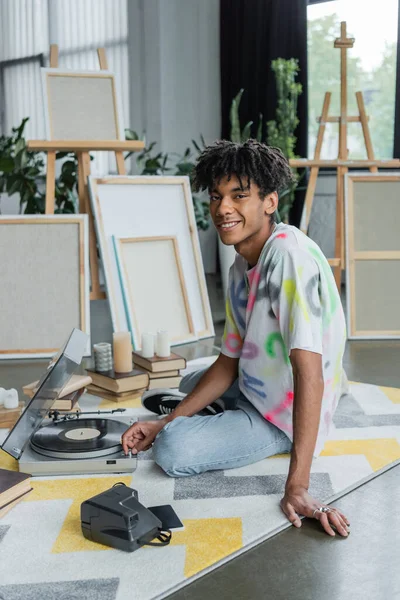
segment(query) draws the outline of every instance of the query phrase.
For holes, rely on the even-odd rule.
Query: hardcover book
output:
[[[0,511],[8,505],[27,493],[32,489],[30,482],[31,475],[0,468]]]
[[[133,351],[133,360],[135,364],[145,369],[154,373],[158,372],[179,370],[186,368],[186,360],[182,357],[172,352],[169,357],[163,358],[156,356],[149,358],[144,358],[139,351]]]
[[[140,369],[134,369],[129,373],[117,373],[114,371],[110,371],[102,373],[92,371],[88,371],[94,385],[96,386],[115,393],[119,393],[129,391],[136,391],[147,387],[149,382],[149,374]]]

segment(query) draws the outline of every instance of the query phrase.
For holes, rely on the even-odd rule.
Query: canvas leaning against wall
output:
[[[399,308],[400,286],[400,239],[398,231],[398,225],[400,221],[400,173],[377,173],[353,172],[345,176],[346,224],[346,247],[347,305],[348,334],[350,339],[400,339],[400,313]]]
[[[179,249],[179,256],[195,333],[194,339],[214,336],[214,330],[192,201],[189,179],[185,177],[110,176],[101,178],[89,177],[89,190],[105,278],[114,331],[125,330],[129,328],[113,242],[113,238],[127,238],[168,236],[176,238]],[[160,301],[168,291],[161,284],[158,289]]]
[[[3,292],[0,296],[0,359],[52,357],[58,351],[73,328],[79,328],[90,336],[88,235],[88,219],[86,215],[36,215],[0,217],[0,277]],[[90,356],[90,338],[86,355]]]
[[[168,331],[170,340],[175,344],[190,342],[196,339],[191,310],[189,305],[186,285],[182,269],[179,247],[176,237],[170,236],[160,236],[156,237],[132,238],[113,238],[121,286],[129,328],[132,333],[135,347],[140,347],[142,333],[164,330]],[[161,294],[160,290],[167,290]]]

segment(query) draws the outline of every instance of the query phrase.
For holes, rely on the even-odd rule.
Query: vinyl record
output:
[[[41,428],[35,433],[31,441],[32,447],[38,452],[47,456],[66,458],[86,458],[90,456],[100,456],[118,452],[121,448],[121,437],[127,427],[124,423],[112,419],[96,418],[83,418],[74,420],[51,424]]]

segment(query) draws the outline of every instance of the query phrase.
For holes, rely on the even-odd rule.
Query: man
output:
[[[319,248],[295,227],[275,222],[274,215],[278,205],[278,196],[292,181],[291,169],[280,151],[252,140],[240,144],[220,140],[204,150],[196,165],[193,182],[195,190],[209,189],[210,212],[222,242],[235,247],[237,255],[230,272],[225,331],[220,356],[208,370],[184,377],[178,394],[163,390],[148,391],[143,397],[143,406],[163,416],[160,420],[135,423],[122,437],[124,451],[131,449],[133,453],[147,449],[154,443],[154,459],[168,475],[175,477],[193,475],[209,470],[235,468],[281,453],[291,452],[290,465],[284,496],[279,504],[287,517],[297,528],[301,526],[299,515],[317,518],[329,535],[335,535],[333,528],[342,536],[348,536],[348,519],[336,509],[325,506],[308,494],[312,458],[321,452],[340,396],[342,372],[342,359],[346,336],[343,310],[330,267]]]

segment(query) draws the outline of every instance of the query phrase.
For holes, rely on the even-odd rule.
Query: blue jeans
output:
[[[277,454],[286,453],[291,450],[292,443],[285,433],[262,417],[241,392],[237,380],[230,389],[221,397],[225,405],[225,411],[212,416],[195,415],[191,417],[178,417],[166,425],[156,438],[153,446],[154,460],[170,477],[190,476],[212,470],[227,469],[241,467]],[[180,391],[186,394],[191,392],[206,370],[206,369],[186,375],[180,384]]]

